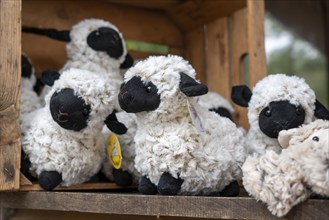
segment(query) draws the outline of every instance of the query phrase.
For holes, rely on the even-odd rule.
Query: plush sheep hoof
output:
[[[179,178],[178,179],[174,178],[171,174],[166,172],[167,173],[163,173],[159,181],[158,186],[157,188],[159,193],[163,195],[177,195],[181,188],[181,186],[183,183],[185,181]]]
[[[138,188],[139,192],[146,195],[153,195],[157,193],[157,189],[156,185],[155,185],[145,176],[143,176],[140,181]]]
[[[121,169],[113,169],[113,172],[114,180],[117,185],[122,187],[126,187],[132,185],[133,179],[132,181],[132,176],[128,171],[124,171]]]
[[[239,195],[240,189],[237,181],[234,181],[232,182],[228,185],[219,193],[221,195],[219,196],[230,197],[234,197]]]
[[[48,190],[48,191],[53,189],[54,188],[62,182],[62,178],[61,174],[60,174],[56,171],[43,171],[39,176],[38,180],[39,184],[43,189]]]

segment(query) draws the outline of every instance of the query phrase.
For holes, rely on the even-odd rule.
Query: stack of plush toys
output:
[[[31,62],[24,53],[22,60],[22,86],[21,109],[22,147],[22,172],[37,179],[42,188],[50,190],[59,185],[70,186],[88,181],[100,173],[121,186],[137,185],[140,192],[144,194],[180,195],[205,195],[238,196],[240,188],[237,181],[241,180],[248,193],[257,199],[267,204],[268,208],[274,215],[283,216],[295,205],[315,194],[329,197],[329,112],[316,98],[314,92],[302,78],[280,74],[270,75],[259,81],[251,91],[246,85],[232,87],[232,100],[237,104],[248,108],[249,130],[245,131],[234,123],[234,110],[230,102],[214,92],[208,92],[208,87],[195,79],[196,73],[192,66],[181,57],[173,55],[163,56],[152,56],[133,65],[133,59],[127,52],[123,36],[117,28],[109,22],[99,19],[86,19],[73,26],[71,30],[63,31],[53,29],[23,28],[24,32],[44,35],[67,43],[67,52],[68,60],[60,71],[48,70],[43,73],[41,78],[46,86],[40,98],[33,90],[35,82],[34,71]]]

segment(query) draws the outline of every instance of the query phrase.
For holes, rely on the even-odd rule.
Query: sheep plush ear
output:
[[[297,129],[295,127],[294,129],[284,130],[283,130],[279,132],[278,141],[282,148],[287,148],[289,145],[290,139],[293,138],[291,137],[297,133]]]
[[[186,74],[182,72],[180,74],[180,82],[179,87],[182,93],[183,92],[186,96],[190,97],[203,95],[207,93],[208,91],[208,87],[205,85],[197,82],[197,81]]]
[[[127,53],[127,54],[124,61],[120,66],[121,69],[126,69],[131,67],[132,66],[133,66],[134,61],[131,55]]]
[[[57,71],[49,70],[42,72],[41,80],[43,83],[49,86],[53,86],[54,82],[59,79],[60,75]]]
[[[231,98],[235,104],[245,107],[248,107],[248,104],[251,98],[252,94],[252,93],[248,86],[244,85],[240,85],[238,86],[233,86],[231,90]]]
[[[119,122],[114,112],[108,116],[105,121],[104,121],[108,128],[113,132],[120,135],[123,134],[124,134],[128,131],[127,130],[126,126],[122,123]]]
[[[316,100],[315,107],[315,111],[314,115],[319,119],[329,120],[329,112],[326,108],[326,107],[321,104],[318,100]]]
[[[30,27],[24,27],[23,26],[22,31],[26,33],[30,33],[34,34],[47,36],[53,39],[66,42],[70,42],[71,38],[70,37],[70,31],[68,30],[59,31],[55,29],[45,29]]]

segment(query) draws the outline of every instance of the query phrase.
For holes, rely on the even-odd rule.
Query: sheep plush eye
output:
[[[265,116],[270,117],[271,116],[271,112],[272,113],[270,108],[268,108],[265,112]]]
[[[302,114],[302,110],[299,106],[297,107],[296,108],[296,113],[297,115],[301,115]]]
[[[315,136],[311,139],[314,141],[318,142],[319,141],[319,137]]]
[[[82,112],[83,115],[88,116],[89,114],[89,109],[88,108],[84,108]]]
[[[152,87],[151,86],[147,86],[146,88],[146,92],[149,93],[153,92],[152,91]]]
[[[96,36],[100,36],[101,35],[99,31],[96,31],[95,34]]]

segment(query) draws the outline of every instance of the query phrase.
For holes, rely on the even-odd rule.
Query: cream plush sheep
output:
[[[307,125],[303,125],[297,128],[280,131],[278,139],[283,149],[280,155],[273,151],[268,151],[263,155],[259,157],[253,156],[248,157],[242,168],[243,170],[243,185],[250,195],[265,203],[272,214],[280,217],[286,215],[292,207],[308,198],[313,193],[325,196],[329,196],[329,168],[328,164],[329,158],[329,121],[319,119]]]
[[[34,90],[34,87],[36,83],[36,78],[34,72],[35,72],[30,59],[25,55],[27,54],[22,53],[21,62],[22,62],[21,71],[22,75],[21,82],[21,101],[20,110],[21,116],[20,114],[21,119],[25,117],[25,115],[39,108],[41,108],[41,100],[40,98]]]
[[[167,56],[154,56],[138,63],[126,72],[124,82],[120,90],[119,103],[123,110],[136,114],[137,122],[137,131],[135,137],[136,156],[135,163],[136,168],[143,176],[139,185],[139,190],[145,194],[155,194],[158,190],[159,194],[204,195],[221,192],[226,187],[237,187],[236,180],[241,178],[241,166],[245,159],[245,153],[243,145],[243,134],[230,120],[199,106],[194,97],[205,94],[208,90],[206,86],[197,82],[195,78],[196,73],[190,64],[179,56],[171,55]]]
[[[131,56],[127,52],[123,36],[116,26],[109,22],[101,19],[89,18],[91,19],[85,19],[79,22],[72,27],[71,30],[60,31],[52,29],[23,28],[24,32],[46,35],[54,39],[66,42],[67,55],[68,59],[65,65],[60,71],[61,72],[70,68],[76,68],[88,70],[96,73],[103,77],[114,89],[118,91],[123,79],[120,68],[129,68],[133,63]],[[49,87],[47,87],[43,90],[42,97],[49,92]],[[119,110],[119,105],[116,103],[116,109]]]
[[[66,186],[83,183],[88,180],[100,170],[105,154],[103,146],[104,141],[101,133],[104,121],[109,128],[119,133],[125,133],[125,127],[115,120],[111,120],[116,117],[112,114],[116,92],[114,88],[110,86],[96,74],[85,70],[75,69],[70,69],[59,75],[46,75],[48,82],[56,80],[46,98],[46,106],[40,109],[30,113],[29,120],[22,123],[30,123],[24,126],[27,130],[23,131],[22,147],[30,160],[31,164],[30,171],[38,177],[39,184],[45,189],[49,190],[60,184]]]
[[[232,88],[232,99],[235,103],[248,108],[248,117],[250,128],[246,136],[246,146],[249,154],[255,154],[262,155],[268,150],[272,150],[278,153],[282,150],[277,138],[280,131],[297,127],[301,125],[310,123],[314,117],[325,119],[329,119],[329,112],[316,98],[314,92],[305,81],[304,79],[296,76],[290,76],[283,74],[268,75],[257,83],[251,92],[247,86],[236,86]]]

